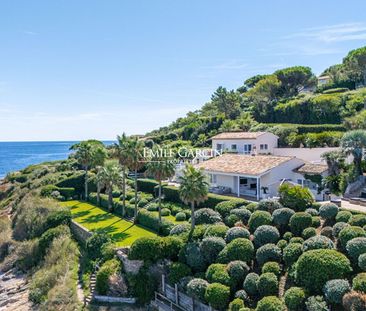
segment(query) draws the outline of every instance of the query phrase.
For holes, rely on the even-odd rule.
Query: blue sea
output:
[[[0,178],[5,177],[7,173],[20,170],[32,164],[37,164],[42,162],[66,159],[70,153],[69,147],[78,142],[76,141],[58,141],[56,142],[0,142]],[[107,140],[104,144],[109,144],[113,142]]]

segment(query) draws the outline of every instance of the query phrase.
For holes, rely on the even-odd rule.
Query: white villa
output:
[[[226,132],[212,137],[212,148],[226,152],[219,156],[200,162],[197,167],[203,168],[210,178],[212,192],[241,196],[250,197],[256,200],[277,196],[279,186],[285,181],[301,185],[310,189],[316,200],[327,200],[329,197],[324,190],[320,192],[319,185],[310,177],[315,175],[323,177],[327,176],[327,167],[321,160],[320,155],[325,152],[335,148],[314,148],[313,152],[308,148],[278,148],[278,137],[272,133],[264,132]]]

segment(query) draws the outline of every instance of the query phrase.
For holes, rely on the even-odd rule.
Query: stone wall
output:
[[[89,230],[72,220],[71,223],[70,228],[72,233],[74,237],[79,243],[84,244],[86,243],[86,241],[92,234]]]
[[[143,266],[144,262],[141,260],[132,260],[128,259],[128,248],[121,248],[117,250],[117,257],[121,260],[123,264],[123,268],[126,273],[130,273],[135,275],[138,274],[139,271],[142,266]]]

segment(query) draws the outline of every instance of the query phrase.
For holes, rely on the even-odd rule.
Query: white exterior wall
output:
[[[225,175],[213,174],[216,175],[216,182],[215,184],[219,186],[229,187],[231,189],[232,193],[237,193],[237,183],[236,181],[237,177],[235,176]]]
[[[326,163],[321,159],[321,155],[329,151],[336,151],[340,149],[337,147],[325,147],[323,148],[274,148],[273,151],[273,155],[278,156],[293,156],[308,162],[317,163]]]
[[[255,147],[257,153],[261,153],[266,154],[273,153],[274,148],[278,146],[278,140],[277,136],[271,133],[266,133],[261,135],[256,139],[212,139],[212,149],[220,149],[216,146],[220,143],[223,147],[221,149],[231,151],[231,147],[233,144],[237,145],[237,152],[243,155],[244,151],[244,145],[248,144],[252,145],[252,153]],[[260,144],[268,144],[268,150],[260,150]]]

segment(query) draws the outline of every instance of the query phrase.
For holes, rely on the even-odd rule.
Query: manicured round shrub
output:
[[[245,262],[237,260],[236,261],[232,261],[228,264],[226,269],[227,269],[229,275],[232,281],[232,283],[235,287],[242,284],[245,278],[251,269],[249,267]]]
[[[277,243],[278,239],[279,241],[280,235],[278,229],[275,227],[267,225],[262,225],[257,228],[254,233],[254,240],[253,240],[256,247],[259,247],[265,244],[272,243],[272,244]]]
[[[258,282],[258,290],[259,294],[263,297],[266,296],[277,295],[278,291],[278,281],[277,277],[274,273],[268,272],[269,273],[264,273],[259,277]]]
[[[195,213],[195,221],[197,225],[200,224],[212,224],[217,223],[222,221],[222,219],[219,213],[211,209],[207,208],[200,208],[202,209],[198,209]]]
[[[356,275],[357,276],[353,278],[352,282],[352,286],[353,290],[359,291],[365,293],[366,293],[366,273],[360,273]]]
[[[319,212],[320,217],[326,220],[334,220],[339,210],[338,206],[336,204],[332,203],[325,203],[320,207]]]
[[[295,211],[289,208],[282,208],[275,210],[272,215],[273,219],[273,223],[278,226],[287,226],[289,223],[290,219],[295,213]]]
[[[339,211],[337,214],[335,219],[337,223],[339,222],[343,222],[347,223],[352,217],[352,213],[348,211]]]
[[[235,208],[230,211],[230,214],[233,215],[237,216],[244,225],[248,224],[249,219],[252,213],[246,208]]]
[[[225,238],[227,243],[229,243],[234,240],[238,238],[244,238],[249,239],[250,234],[248,230],[242,227],[231,227],[227,232]]]
[[[310,238],[316,235],[316,229],[311,227],[307,228],[305,228],[302,233],[302,236],[305,240]]]
[[[180,251],[183,247],[184,245],[183,241],[179,237],[173,236],[169,236],[161,238],[161,242],[160,246],[161,250],[161,258],[176,260]]]
[[[283,301],[275,296],[268,296],[263,298],[259,301],[255,310],[258,311],[285,311],[286,309],[286,307]]]
[[[234,296],[235,298],[239,298],[245,302],[249,300],[249,297],[246,291],[242,289],[243,290],[238,290],[235,294]]]
[[[214,309],[221,310],[225,310],[229,302],[230,296],[230,289],[229,287],[219,283],[212,283],[207,286],[205,294],[205,299]]]
[[[101,250],[103,245],[111,242],[111,240],[110,236],[104,233],[93,233],[93,235],[87,239],[86,244],[86,249],[89,256],[92,259],[100,258],[101,256]]]
[[[309,214],[305,212],[298,212],[291,216],[289,224],[292,232],[293,233],[296,235],[301,235],[302,231],[306,228],[311,226],[312,220],[312,216]]]
[[[229,303],[229,307],[228,310],[231,311],[239,311],[246,306],[244,306],[244,302],[243,300],[239,298],[235,298],[234,300]]]
[[[213,236],[218,237],[225,238],[226,234],[229,229],[226,225],[220,224],[216,224],[218,225],[212,225],[207,228],[204,234],[204,237],[208,237]]]
[[[192,272],[190,268],[186,264],[178,262],[174,262],[170,265],[169,270],[168,279],[171,284],[173,284],[177,283],[184,277],[191,275]]]
[[[312,203],[310,208],[312,208],[318,211],[319,211],[320,208],[322,204],[318,202],[314,202]]]
[[[145,199],[141,199],[138,203],[138,207],[143,207],[148,204],[148,201]],[[170,215],[170,210],[169,213]]]
[[[281,262],[281,250],[274,244],[266,244],[258,248],[258,249],[256,253],[256,259],[259,265],[261,266],[265,263],[269,261]]]
[[[218,254],[223,250],[226,245],[225,240],[219,237],[208,237],[203,239],[200,246],[202,255],[207,263],[210,264],[216,261]]]
[[[237,223],[240,223],[241,221],[239,217],[233,214],[229,214],[231,215],[226,216],[224,221],[227,226],[232,227]]]
[[[298,243],[292,243],[285,247],[283,251],[283,258],[286,265],[289,266],[293,265],[298,259],[303,252],[302,245]]]
[[[251,216],[248,223],[250,231],[253,232],[260,226],[265,225],[270,225],[272,221],[272,217],[271,214],[265,211],[255,211]]]
[[[149,211],[158,211],[158,204],[156,203],[151,203],[145,208]]]
[[[284,300],[286,305],[288,309],[288,311],[299,311],[304,310],[306,297],[305,293],[303,289],[299,287],[291,287],[285,292],[284,296]]]
[[[358,258],[358,264],[359,268],[363,271],[366,271],[366,253],[361,254]]]
[[[338,238],[339,243],[340,241],[340,246],[344,249],[345,249],[348,242],[349,241],[355,238],[360,237],[366,237],[366,234],[365,230],[360,227],[354,226],[350,226],[343,228],[340,232]]]
[[[302,244],[304,241],[304,239],[300,237],[295,237],[291,238],[289,242],[290,244],[293,243],[297,243]]]
[[[235,209],[238,205],[238,203],[232,200],[230,201],[225,201],[218,203],[215,207],[215,211],[219,213],[223,219],[229,215],[231,210]]]
[[[287,241],[289,242],[290,240],[293,236],[292,232],[286,232],[285,234],[284,232],[283,238]]]
[[[279,200],[271,199],[264,199],[259,202],[257,206],[257,210],[260,210],[269,212],[271,214],[276,210],[283,208],[283,206],[277,201]]]
[[[198,243],[192,242],[185,244],[179,255],[180,261],[186,262],[185,263],[189,266],[190,266],[193,271],[202,271],[204,270],[206,266],[206,262],[204,258],[200,247]]]
[[[318,210],[317,210],[313,208],[309,208],[304,211],[308,213],[312,216],[318,216],[319,214]]]
[[[350,291],[343,296],[342,303],[343,308],[347,311],[357,311],[366,310],[366,295],[363,293],[355,291]]]
[[[350,285],[348,281],[344,279],[332,279],[334,280],[327,281],[325,285],[324,286],[323,290],[325,298],[329,303],[334,304],[340,304],[342,303],[342,299],[345,294],[351,290],[351,289]]]
[[[333,279],[339,279],[346,278],[352,270],[351,268],[349,259],[344,255],[336,250],[324,249],[318,249],[312,250],[303,253],[299,258],[296,265],[296,282],[311,292],[320,292],[327,281]]]
[[[258,289],[257,282],[258,284],[259,275],[253,272],[250,272],[246,277],[243,284],[243,288],[246,292],[248,294],[252,297],[256,296],[258,293]]]
[[[253,244],[250,240],[243,238],[237,238],[226,245],[224,249],[219,253],[218,260],[221,262],[227,263],[231,261],[237,260],[241,260],[242,261],[247,262],[253,259],[254,255],[254,248]]]
[[[183,212],[178,212],[175,216],[175,220],[178,221],[185,221],[186,219],[186,214]]]
[[[198,278],[193,278],[195,279],[190,280],[188,284],[187,285],[187,293],[194,298],[195,298],[204,302],[205,302],[205,294],[207,287],[209,284],[206,280]]]
[[[319,216],[312,216],[312,218],[311,227],[318,228],[321,224],[321,220]]]
[[[189,232],[190,230],[190,225],[188,224],[181,224],[174,226],[170,231],[170,235],[178,235]]]
[[[304,241],[303,246],[303,251],[305,252],[310,250],[321,249],[334,249],[334,243],[328,238],[324,236],[314,236]]]
[[[330,226],[326,226],[321,229],[320,235],[327,237],[330,239],[331,239],[335,238],[333,236],[333,228]]]
[[[136,240],[135,240],[131,246],[128,257],[133,260],[143,260],[147,261],[148,260],[155,261],[161,257],[161,238],[159,237],[142,237]]]
[[[324,299],[323,296],[310,296],[305,303],[307,311],[329,311],[327,304]]]
[[[267,262],[263,265],[262,269],[262,273],[270,273],[268,272],[274,273],[278,278],[281,272],[280,265],[276,262]]]
[[[258,203],[252,202],[248,204],[249,205],[243,206],[250,211],[252,213],[257,210]]]
[[[279,240],[276,245],[282,250],[288,245],[287,241],[283,239],[281,240]]]
[[[338,238],[340,231],[344,228],[350,226],[348,223],[342,222],[338,222],[335,224],[334,225],[332,229],[333,231],[333,236],[336,238]]]
[[[366,253],[366,237],[357,237],[359,238],[355,238],[347,242],[346,247],[347,252],[349,256],[349,257],[352,261],[357,263],[360,255]]]
[[[304,188],[299,185],[295,185],[283,184],[279,189],[280,203],[284,206],[292,209],[296,211],[303,211],[308,208],[312,207],[314,200],[311,192],[308,188]]]
[[[366,225],[366,215],[360,214],[356,214],[358,215],[353,215],[351,219],[347,222],[352,226],[358,226],[362,227]]]
[[[203,224],[205,225],[196,225],[193,231],[192,236],[192,240],[197,241],[203,239],[204,235],[206,231],[209,226],[210,225]]]
[[[229,286],[231,285],[231,279],[226,269],[226,265],[222,264],[216,264],[211,264],[207,269],[205,276],[209,283],[220,283],[224,285]]]

